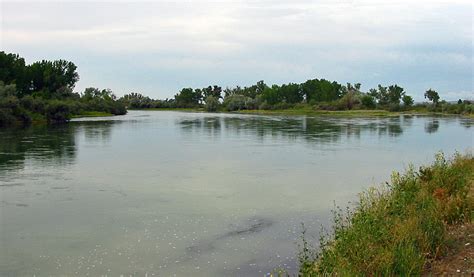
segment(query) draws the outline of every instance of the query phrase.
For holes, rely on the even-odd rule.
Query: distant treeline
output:
[[[0,127],[17,123],[28,124],[34,121],[42,121],[52,123],[68,121],[74,115],[105,113],[116,115],[126,114],[127,108],[137,109],[158,108],[203,108],[209,111],[266,110],[277,110],[293,108],[310,108],[316,110],[382,109],[391,111],[412,110],[443,112],[460,114],[474,112],[474,105],[468,101],[460,99],[457,104],[451,104],[441,100],[436,90],[428,89],[423,96],[432,103],[415,104],[412,97],[400,86],[396,84],[388,86],[381,85],[366,92],[361,92],[361,83],[344,85],[323,79],[312,79],[300,84],[294,83],[279,85],[268,85],[262,80],[251,86],[227,88],[215,85],[202,88],[183,88],[171,99],[159,100],[150,98],[139,93],[129,93],[118,99],[110,89],[87,88],[81,93],[72,91],[79,78],[76,65],[70,61],[62,60],[51,61],[43,60],[27,65],[24,59],[17,54],[6,53],[2,51],[0,55]]]
[[[79,78],[76,65],[71,62],[63,60],[50,61],[44,60],[27,65],[24,59],[18,55],[2,52],[0,54],[0,126],[12,125],[18,123],[29,124],[33,121],[42,121],[50,123],[64,122],[69,120],[74,115],[79,115],[88,112],[99,112],[117,115],[127,113],[124,103],[116,101],[116,96],[108,89],[87,88],[83,93],[72,92],[74,87]]]
[[[223,88],[216,85],[200,88],[183,88],[175,95],[173,99],[159,100],[152,99],[139,93],[130,93],[120,99],[130,108],[140,109],[155,108],[204,108],[208,111],[215,111],[222,110],[226,111],[247,110],[276,110],[309,106],[316,110],[341,110],[364,109],[382,109],[392,111],[419,109],[435,112],[462,113],[474,113],[474,107],[469,101],[460,99],[457,104],[451,104],[440,100],[439,94],[434,90],[430,89],[425,92],[424,97],[432,103],[415,104],[412,97],[400,86],[396,84],[388,86],[379,85],[366,92],[361,92],[361,83],[343,85],[336,82],[323,79],[312,79],[300,84],[294,83],[268,86],[264,81],[260,81],[256,84],[248,87]]]

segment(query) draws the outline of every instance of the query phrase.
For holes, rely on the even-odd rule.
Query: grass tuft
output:
[[[325,234],[320,241],[320,250],[314,258],[303,253],[300,257],[300,275],[305,276],[328,275],[363,275],[420,275],[429,264],[445,252],[448,246],[447,227],[453,225],[471,221],[474,216],[474,200],[471,189],[474,177],[474,158],[470,155],[462,156],[457,154],[451,160],[446,160],[442,154],[438,154],[433,165],[422,167],[417,171],[411,166],[404,174],[394,173],[390,184],[380,189],[373,188],[362,194],[354,210],[343,211],[339,208],[335,208],[332,232]]]

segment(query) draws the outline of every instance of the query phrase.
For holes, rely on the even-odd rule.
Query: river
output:
[[[297,254],[303,222],[307,230],[307,238],[315,244],[321,226],[329,226],[331,211],[335,204],[344,207],[357,199],[357,194],[370,186],[378,186],[389,179],[392,170],[404,170],[412,163],[417,166],[431,162],[439,150],[450,156],[456,151],[464,153],[473,149],[473,119],[454,117],[404,116],[376,118],[344,118],[297,116],[269,116],[178,112],[170,111],[131,111],[124,116],[76,119],[67,125],[0,130],[0,276],[263,276],[278,267],[294,274],[297,264]]]

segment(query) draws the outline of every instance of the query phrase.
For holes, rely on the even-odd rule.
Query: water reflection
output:
[[[425,123],[425,131],[428,133],[434,133],[438,131],[439,127],[439,120],[435,118]]]
[[[99,142],[106,143],[110,142],[112,131],[113,125],[118,125],[122,122],[118,121],[87,121],[81,122],[73,123],[75,127],[78,134],[83,133],[86,141],[91,142]]]
[[[317,238],[320,224],[327,226],[334,202],[344,205],[368,185],[385,181],[393,170],[401,170],[406,163],[413,162],[417,165],[431,161],[434,153],[440,150],[450,153],[472,147],[472,119],[408,116],[385,118],[351,118],[263,116],[169,112],[131,111],[127,116],[76,120],[67,126],[47,127],[0,131],[0,207],[1,213],[0,276],[65,276],[74,271],[79,276],[123,275],[158,276],[262,276],[276,267],[294,270],[296,263],[296,245],[302,221],[313,237]]]
[[[38,126],[27,128],[13,128],[0,130],[0,177],[8,172],[24,169],[26,163],[39,163],[43,166],[66,166],[74,163],[77,153],[77,139],[83,134],[86,141],[96,142],[99,141],[106,143],[110,140],[112,125],[120,123],[113,121],[99,121],[97,122],[89,121],[78,124],[71,123],[67,125],[45,126]]]
[[[341,137],[351,138],[349,137],[359,138],[363,133],[376,134],[380,137],[398,137],[403,134],[404,130],[413,126],[414,120],[418,118],[424,121],[424,132],[431,134],[437,132],[439,128],[441,120],[450,124],[457,123],[467,128],[471,127],[473,121],[468,119],[448,117],[444,118],[404,115],[395,117],[383,118],[338,118],[316,117],[307,117],[303,116],[299,117],[235,116],[214,116],[206,115],[206,116],[187,118],[178,118],[176,122],[185,133],[205,134],[209,136],[220,136],[224,131],[232,135],[253,135],[262,139],[266,137],[272,137],[285,138],[288,140],[303,139],[309,142],[320,144],[331,143],[339,141]]]
[[[0,174],[6,170],[17,170],[23,168],[27,160],[33,162],[40,162],[44,164],[48,164],[62,166],[69,164],[74,160],[76,153],[74,127],[69,125],[63,125],[59,126],[47,126],[18,129],[5,129],[0,131]]]
[[[181,130],[187,133],[204,133],[210,136],[219,136],[223,132],[230,133],[230,135],[253,135],[262,139],[266,137],[274,137],[283,138],[289,140],[303,139],[309,142],[320,144],[331,143],[339,141],[341,137],[353,137],[358,138],[364,133],[378,134],[380,136],[388,136],[395,137],[399,136],[403,133],[403,129],[412,125],[413,119],[409,117],[400,117],[380,119],[339,119],[304,117],[274,117],[236,116],[232,117],[212,116],[205,116],[197,118],[188,118],[180,119],[176,122],[181,126]]]

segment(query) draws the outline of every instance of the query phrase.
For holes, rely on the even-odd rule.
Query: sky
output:
[[[470,0],[401,0],[397,1],[385,0],[296,0],[288,1],[254,0],[206,1],[202,0],[172,1],[10,1],[0,0],[0,47],[2,51],[19,54],[29,63],[40,60],[66,59],[77,64],[80,77],[74,91],[81,91],[87,87],[110,88],[119,96],[133,91],[155,98],[170,98],[183,87],[203,87],[216,84],[223,86],[249,86],[262,79],[268,84],[299,83],[316,77],[341,82],[361,83],[363,92],[379,85],[399,84],[418,101],[422,100],[424,92],[430,88],[437,90],[443,100],[474,99],[473,83],[473,7]]]

